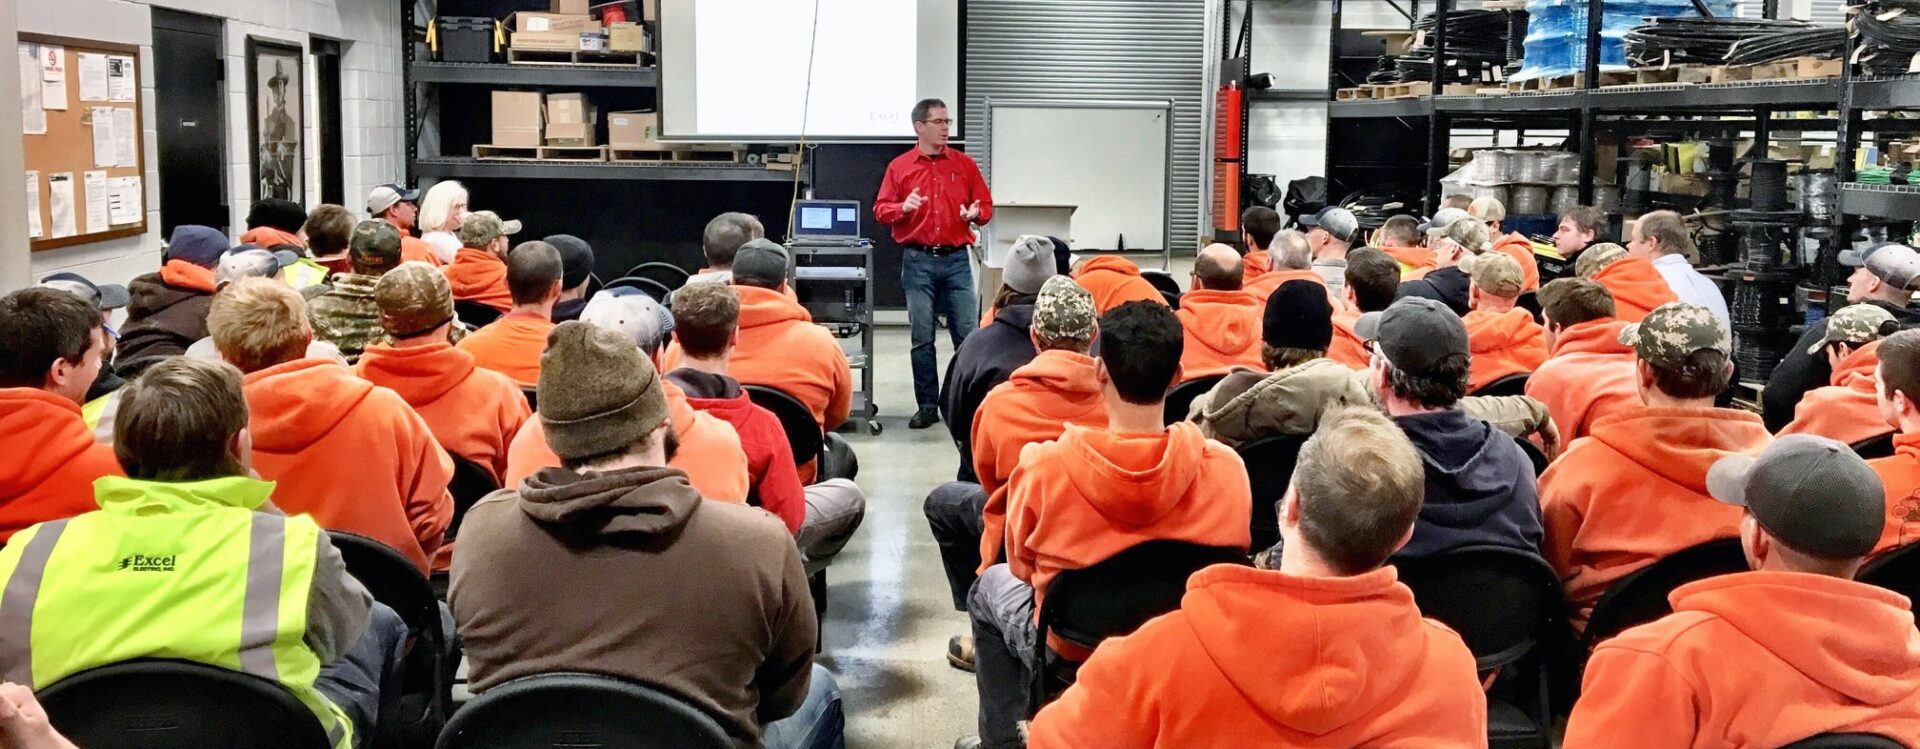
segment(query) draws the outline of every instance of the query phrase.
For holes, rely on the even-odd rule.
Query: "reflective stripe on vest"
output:
[[[69,520],[62,519],[42,524],[25,544],[18,562],[0,594],[0,674],[7,681],[32,687],[35,683],[33,677],[31,643],[33,613],[48,561]]]

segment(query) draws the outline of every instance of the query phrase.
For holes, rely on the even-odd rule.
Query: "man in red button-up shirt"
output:
[[[972,227],[988,223],[993,211],[991,196],[976,163],[967,154],[947,148],[951,123],[945,103],[938,99],[922,99],[911,113],[917,140],[915,148],[890,162],[874,203],[874,218],[892,228],[893,239],[905,249],[900,280],[907,298],[912,342],[911,357],[917,410],[908,425],[917,430],[936,423],[939,388],[934,337],[936,313],[946,315],[955,350],[975,328],[979,311],[972,280],[969,249],[976,241]]]

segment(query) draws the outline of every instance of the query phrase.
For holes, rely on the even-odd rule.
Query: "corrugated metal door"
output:
[[[1054,101],[1135,100],[1171,99],[1174,103],[1171,234],[1175,247],[1185,252],[1201,234],[1204,150],[1203,97],[1206,93],[1206,3],[1202,0],[966,0],[965,134],[990,179],[992,163],[983,140],[986,98]]]

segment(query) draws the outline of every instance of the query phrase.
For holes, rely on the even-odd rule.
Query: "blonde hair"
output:
[[[1424,497],[1425,478],[1420,457],[1403,431],[1377,409],[1342,408],[1323,415],[1314,435],[1302,447],[1293,477],[1303,540],[1324,560],[1342,574],[1357,575],[1379,567],[1398,549],[1400,542],[1417,517]]]
[[[463,218],[469,197],[467,189],[458,181],[448,180],[436,183],[428,189],[419,206],[419,225],[422,231],[454,230],[458,227],[448,228],[450,222]]]
[[[215,295],[207,319],[208,330],[221,357],[246,374],[304,357],[313,336],[306,305],[301,295],[277,279],[245,278],[228,285]]]

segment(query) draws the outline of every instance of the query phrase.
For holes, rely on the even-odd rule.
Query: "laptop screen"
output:
[[[860,237],[860,205],[858,201],[848,201],[802,200],[798,204],[791,235],[795,237]]]

